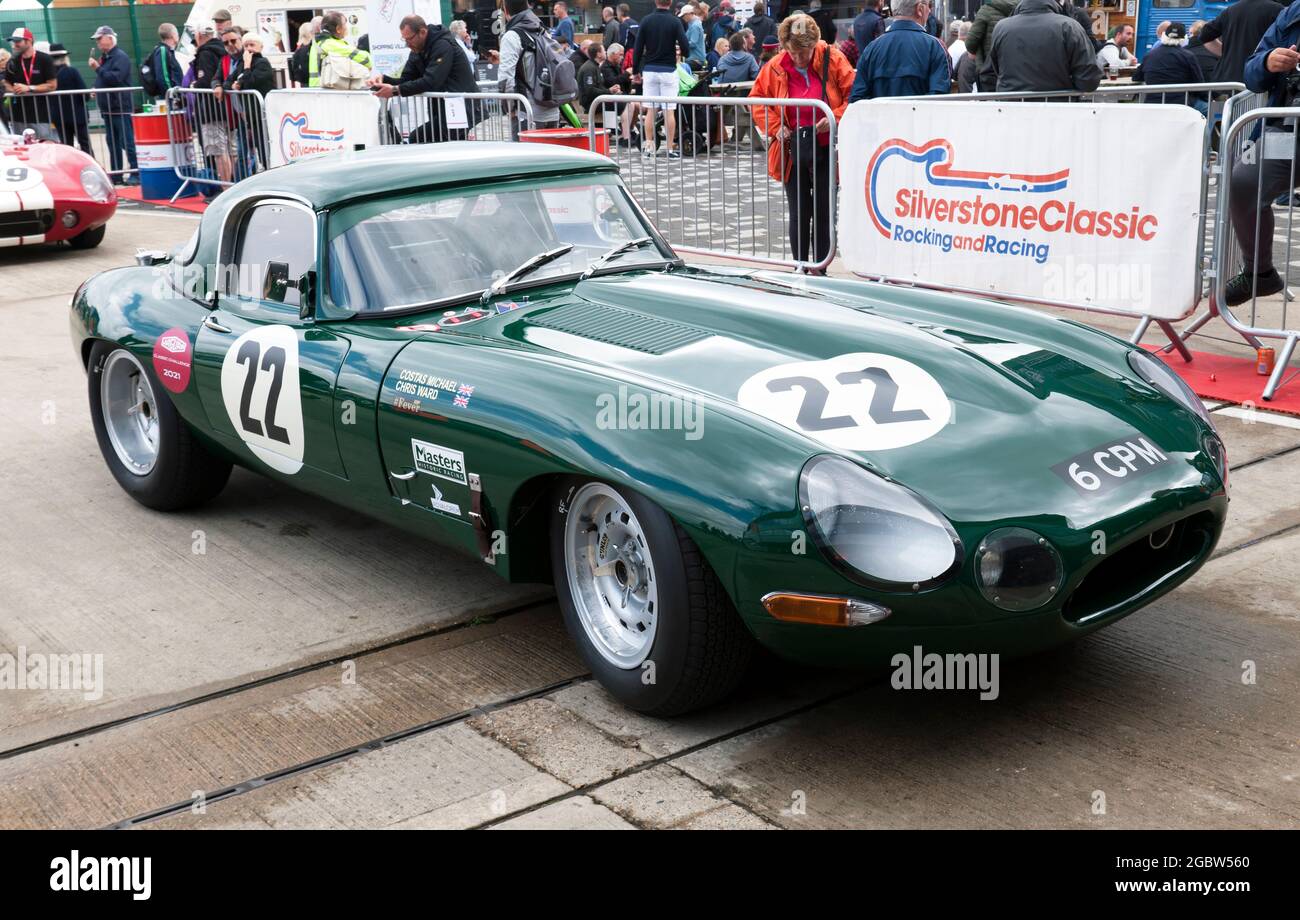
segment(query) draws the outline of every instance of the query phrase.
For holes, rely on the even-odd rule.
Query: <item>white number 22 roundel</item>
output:
[[[909,446],[934,436],[949,422],[952,405],[938,382],[920,366],[893,356],[873,353],[851,353],[823,360],[789,363],[765,369],[746,380],[738,392],[738,403],[744,408],[815,439],[831,447],[851,451],[875,451]]]
[[[287,326],[272,325],[251,329],[233,342],[223,361],[221,383],[224,406],[237,433],[255,455],[274,470],[286,474],[296,474],[303,466],[304,434],[299,377],[298,341],[295,331]]]

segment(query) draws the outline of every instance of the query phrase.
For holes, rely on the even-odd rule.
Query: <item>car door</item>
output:
[[[319,240],[317,214],[304,203],[285,198],[266,198],[233,208],[222,233],[213,295],[215,307],[201,325],[195,348],[196,373],[205,410],[217,435],[245,448],[261,464],[284,475],[346,477],[335,430],[335,384],[350,341],[315,321],[315,285]]]

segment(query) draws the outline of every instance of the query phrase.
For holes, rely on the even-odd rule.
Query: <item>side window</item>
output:
[[[260,298],[268,263],[273,261],[287,263],[289,271],[289,278],[295,280],[307,271],[315,268],[315,218],[298,207],[280,204],[263,204],[255,207],[243,217],[234,252],[234,262],[239,268],[239,296]],[[284,303],[288,306],[299,307],[299,292],[291,287],[285,294]]]

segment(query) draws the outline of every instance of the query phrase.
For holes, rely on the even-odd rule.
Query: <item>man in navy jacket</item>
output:
[[[1271,203],[1274,198],[1291,190],[1292,159],[1265,158],[1264,138],[1261,133],[1253,163],[1233,165],[1230,198],[1231,219],[1243,254],[1243,270],[1227,282],[1226,303],[1232,306],[1251,299],[1281,292],[1285,285],[1273,265],[1273,242],[1274,220]],[[1250,91],[1270,93],[1270,106],[1285,106],[1290,102],[1287,75],[1299,78],[1300,54],[1296,49],[1300,38],[1300,0],[1296,0],[1279,14],[1245,65],[1244,82]],[[1281,119],[1268,119],[1263,133],[1281,135],[1284,143],[1295,153],[1293,130],[1285,130]]]
[[[138,168],[134,134],[131,118],[134,107],[133,92],[127,91],[96,93],[96,102],[103,116],[114,182],[121,181],[128,185],[138,184]],[[91,57],[88,64],[96,73],[94,89],[114,89],[132,86],[132,68],[129,58],[117,45],[116,32],[109,26],[105,25],[98,28],[92,37],[97,43],[101,53],[99,58]],[[124,149],[130,168],[130,175],[123,175],[122,155]]]
[[[931,9],[930,0],[895,0],[892,8],[895,14],[893,24],[887,32],[871,42],[860,57],[849,102],[873,98],[948,93],[951,88],[950,58],[939,40],[923,29]]]

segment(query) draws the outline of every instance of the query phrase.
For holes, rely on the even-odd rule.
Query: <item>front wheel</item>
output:
[[[88,386],[91,414],[100,450],[112,474],[125,491],[142,504],[155,510],[170,511],[201,504],[220,492],[229,478],[232,464],[206,451],[164,393],[151,374],[130,351],[108,341],[99,341],[92,347],[89,363]]]
[[[86,230],[68,240],[69,245],[74,249],[81,250],[88,250],[96,247],[105,239],[106,229],[106,223],[97,227]]]
[[[661,508],[636,493],[601,481],[570,479],[557,490],[551,529],[551,556],[557,591],[567,628],[591,671],[608,692],[631,709],[657,716],[676,715],[711,704],[731,692],[743,677],[755,645],[717,578],[689,537]]]

